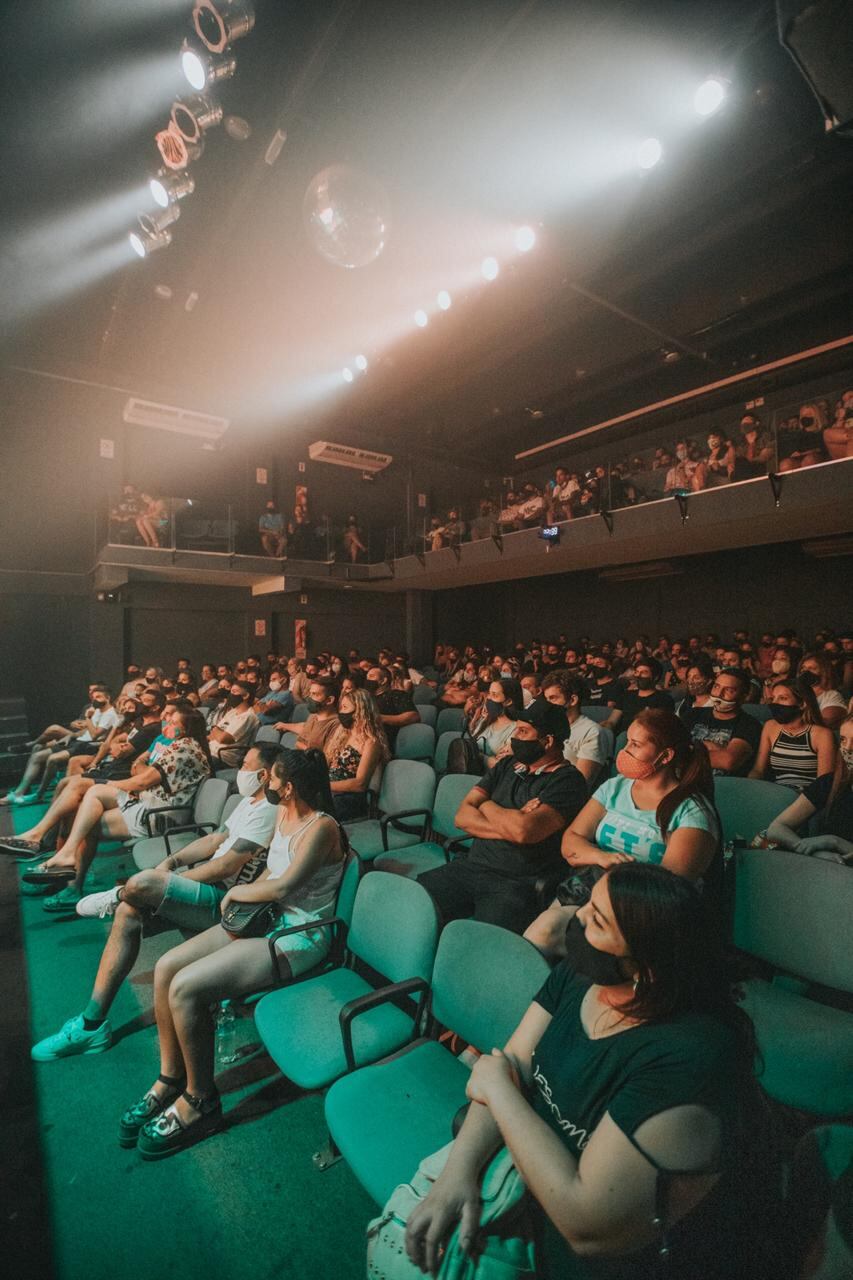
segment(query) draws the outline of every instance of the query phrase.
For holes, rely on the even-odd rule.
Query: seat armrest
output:
[[[413,1024],[413,1033],[417,1034],[421,1024],[430,988],[428,983],[422,978],[414,978],[384,986],[348,1002],[339,1012],[339,1019],[348,1071],[353,1071],[356,1067],[352,1042],[352,1023],[357,1016],[401,996],[420,992],[417,1011]]]
[[[155,836],[162,833],[157,832],[152,825],[160,818],[171,813],[176,814],[186,814],[191,817],[192,813],[192,805],[183,804],[181,805],[163,806],[147,811],[144,817],[145,824],[147,828],[149,836]]]
[[[421,841],[425,840],[429,820],[431,816],[431,811],[427,809],[415,809],[417,810],[399,811],[385,815],[380,821],[380,829],[384,851],[389,851],[387,836],[387,829],[390,823],[397,828],[411,834],[417,834],[417,830],[406,826],[400,820],[404,818],[408,818],[420,816],[423,820],[420,835]]]
[[[170,836],[191,832],[196,832],[200,834],[208,833],[217,830],[217,824],[213,823],[191,824],[180,825],[167,828],[164,832],[162,836],[164,840],[168,856],[172,856],[172,850],[170,844]]]
[[[318,928],[330,927],[333,931],[333,945],[345,935],[348,926],[343,918],[336,916],[314,921],[309,921],[277,929],[267,937],[272,962],[275,973],[281,982],[288,981],[281,973],[279,962],[279,953],[276,947],[276,943],[280,938]]]
[[[465,849],[469,848],[473,837],[469,836],[463,836],[461,837],[452,837],[447,839],[443,842],[443,846],[446,858],[450,860],[451,856],[455,856]]]

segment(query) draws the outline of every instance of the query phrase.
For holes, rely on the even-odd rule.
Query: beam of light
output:
[[[368,367],[368,363],[367,358],[362,354],[360,354],[355,357],[354,363],[360,372],[365,372]]]
[[[492,281],[497,278],[500,269],[498,261],[494,256],[489,256],[483,259],[481,266],[481,275],[488,281]]]
[[[450,293],[446,290],[440,290],[436,299],[438,307],[443,311],[447,311],[452,306],[452,299]]]
[[[418,309],[414,315],[414,321],[417,326],[424,329],[428,324],[428,314],[422,309]]]
[[[694,96],[694,108],[697,114],[703,117],[709,116],[717,111],[724,102],[726,95],[726,86],[719,77],[708,77],[697,89]]]
[[[181,52],[180,65],[182,73],[192,89],[200,93],[220,80],[228,79],[233,75],[236,68],[236,60],[231,57],[214,59],[185,43]]]
[[[650,137],[642,141],[637,149],[637,163],[641,169],[648,170],[656,166],[661,160],[663,156],[663,148],[658,138]]]
[[[345,382],[352,383],[354,379],[354,375],[352,371],[349,367],[345,367],[342,372],[342,376]]]
[[[49,270],[45,267],[27,279],[23,288],[15,293],[13,303],[6,307],[3,322],[11,328],[45,308],[67,299],[128,266],[133,256],[127,238],[123,237],[61,261],[52,262]]]
[[[195,186],[194,179],[187,173],[169,175],[164,172],[149,180],[149,189],[152,199],[162,210],[193,193]]]
[[[8,238],[5,248],[10,260],[18,262],[24,270],[44,264],[48,269],[102,239],[115,236],[148,204],[149,192],[145,186],[141,185],[130,190],[87,202],[29,226]]]
[[[517,229],[515,233],[515,245],[519,252],[528,252],[533,248],[536,242],[536,232],[528,224]]]

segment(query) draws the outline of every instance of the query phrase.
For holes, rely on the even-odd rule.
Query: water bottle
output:
[[[236,1018],[230,1001],[224,1000],[221,1004],[216,1017],[216,1049],[218,1062],[222,1065],[229,1065],[237,1061],[238,1056],[237,1051]]]

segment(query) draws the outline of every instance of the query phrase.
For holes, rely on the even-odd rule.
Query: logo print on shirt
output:
[[[589,1132],[584,1128],[579,1128],[570,1121],[563,1118],[558,1105],[553,1101],[552,1090],[545,1076],[537,1064],[534,1068],[533,1078],[544,1100],[550,1109],[556,1121],[558,1127],[566,1133],[577,1140],[578,1149],[583,1150],[589,1142]]]

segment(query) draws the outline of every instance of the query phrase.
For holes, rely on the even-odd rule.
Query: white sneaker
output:
[[[96,917],[105,918],[113,915],[119,903],[118,886],[112,889],[87,895],[80,899],[76,905],[76,913],[82,917]]]

